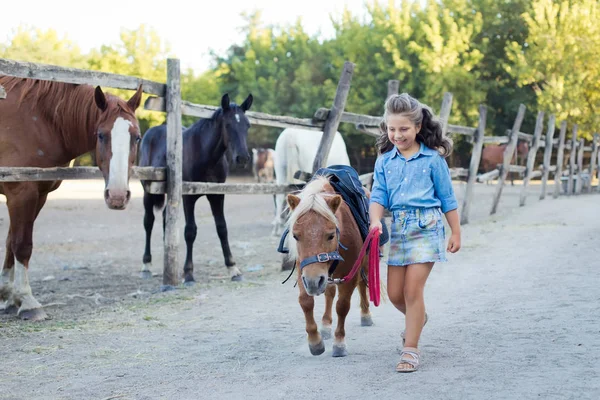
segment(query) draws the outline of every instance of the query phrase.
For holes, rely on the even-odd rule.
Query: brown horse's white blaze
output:
[[[332,274],[332,278],[340,278],[347,275],[358,256],[363,243],[358,226],[347,204],[336,194],[326,178],[318,176],[308,184],[299,195],[289,194],[287,199],[291,212],[288,222],[290,232],[287,241],[291,259],[295,259],[298,276],[299,302],[305,316],[309,348],[313,355],[322,354],[325,350],[323,339],[328,339],[331,335],[332,313],[333,302],[336,292],[336,286],[329,283],[329,271],[332,261],[314,262],[300,268],[302,261],[319,254],[336,252],[341,241],[347,249],[339,246],[339,254],[343,257]],[[338,286],[338,297],[336,308],[338,318],[332,355],[338,357],[347,355],[345,339],[345,320],[350,308],[350,302],[354,289],[358,285],[361,302],[361,322],[364,327],[372,324],[365,282],[357,275],[350,280]],[[325,310],[322,320],[321,334],[314,319],[314,297],[325,293]],[[361,267],[368,273],[367,257],[363,257]]]
[[[128,186],[129,174],[130,143],[131,139],[130,128],[134,125],[128,120],[121,117],[117,118],[111,131],[111,149],[110,168],[105,190],[105,200],[110,209],[124,209],[127,205],[130,199],[131,193]]]

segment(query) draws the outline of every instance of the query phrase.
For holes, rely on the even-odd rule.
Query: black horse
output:
[[[183,161],[182,180],[187,181],[224,183],[229,169],[226,153],[228,153],[234,165],[244,166],[251,160],[247,146],[247,137],[250,124],[245,112],[252,106],[253,98],[251,93],[240,106],[230,102],[229,96],[225,93],[221,100],[221,107],[216,110],[210,119],[201,119],[188,128],[183,130]],[[140,166],[166,167],[166,124],[150,128],[144,135],[141,144]],[[215,222],[217,233],[221,243],[224,259],[232,280],[241,280],[242,274],[233,261],[229,245],[226,221],[224,215],[224,194],[211,194],[207,196]],[[185,228],[184,235],[187,249],[184,270],[184,283],[194,283],[193,270],[193,246],[197,232],[194,212],[196,201],[203,195],[183,195],[183,204],[185,219]],[[144,193],[144,226],[146,233],[146,242],[143,260],[142,276],[146,278],[151,276],[150,267],[152,258],[150,249],[151,245],[151,234],[155,219],[153,208],[159,211],[164,205],[166,195]],[[165,213],[163,209],[163,236],[165,225]],[[144,188],[146,182],[142,181]]]

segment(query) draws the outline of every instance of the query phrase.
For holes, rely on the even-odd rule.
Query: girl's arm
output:
[[[432,174],[434,185],[435,194],[440,199],[442,211],[445,215],[452,232],[451,236],[449,240],[447,250],[452,253],[457,252],[461,246],[461,240],[460,223],[457,209],[458,205],[454,192],[450,172],[446,160],[441,157],[437,157],[432,166]]]
[[[451,253],[455,253],[460,249],[461,245],[461,240],[460,225],[458,213],[456,209],[444,213],[452,232],[450,239],[448,243],[447,250]]]
[[[379,157],[376,161],[374,168],[373,183],[370,199],[369,213],[370,225],[369,232],[374,228],[378,228],[380,233],[382,233],[382,225],[381,221],[383,217],[384,210],[388,205],[388,199],[386,183],[382,157]]]

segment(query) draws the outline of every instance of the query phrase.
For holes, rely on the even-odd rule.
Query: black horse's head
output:
[[[250,123],[245,113],[251,106],[254,98],[250,93],[240,106],[230,102],[229,95],[225,94],[221,98],[222,118],[222,127],[223,141],[226,149],[229,153],[232,161],[234,165],[244,167],[250,162],[250,155],[248,151],[247,142],[248,130],[250,127]]]

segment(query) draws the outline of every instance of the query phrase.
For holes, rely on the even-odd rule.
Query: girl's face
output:
[[[393,114],[388,116],[386,121],[388,138],[400,151],[408,151],[420,145],[416,141],[416,136],[422,126],[416,125],[407,117],[403,114]]]

